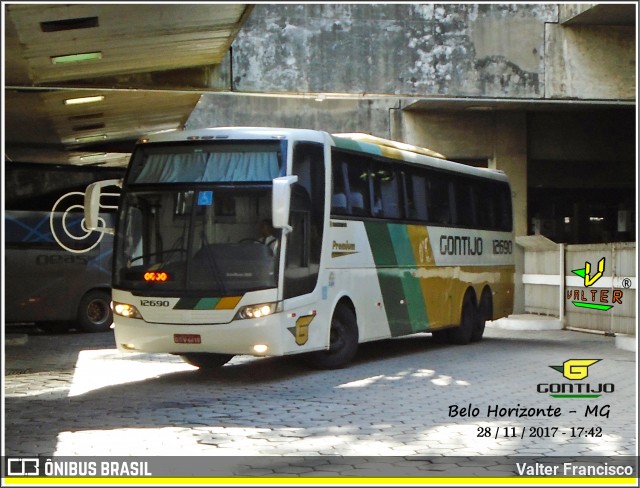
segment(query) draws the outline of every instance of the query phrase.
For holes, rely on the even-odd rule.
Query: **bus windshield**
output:
[[[281,142],[268,143],[208,142],[141,147],[134,156],[127,180],[127,192],[121,203],[115,263],[114,285],[123,290],[151,292],[156,295],[229,295],[276,287],[280,235],[270,227],[272,187],[272,179],[280,174],[283,159]],[[272,234],[263,233],[266,226]]]
[[[128,184],[219,182],[270,182],[280,175],[285,145],[279,142],[256,142],[252,141],[232,142],[223,141],[205,144],[192,142],[180,145],[146,147],[142,146],[134,155],[127,180]]]
[[[126,290],[151,291],[159,295],[174,292],[205,292],[225,295],[275,287],[278,246],[278,237],[262,243],[259,231],[262,220],[258,212],[270,205],[271,188],[208,187],[195,189],[166,188],[153,190],[128,191],[121,205],[121,230],[116,248],[115,286]]]

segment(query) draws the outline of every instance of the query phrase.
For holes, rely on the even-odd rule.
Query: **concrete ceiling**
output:
[[[5,125],[4,130],[5,158],[15,161],[120,165],[125,164],[133,142],[146,133],[181,128],[198,101],[202,92],[228,89],[224,71],[230,46],[253,7],[244,4],[171,4],[2,4],[5,11],[4,60],[5,64],[4,97]],[[96,58],[77,62],[57,63],[56,57],[78,54]],[[65,100],[99,95],[102,99],[93,103],[66,105]]]
[[[203,92],[231,92],[229,50],[236,35],[252,11],[254,5],[217,3],[135,4],[86,3],[78,4],[13,4],[4,2],[4,130],[5,158],[14,161],[83,164],[125,165],[134,142],[142,135],[153,132],[182,128]],[[405,101],[407,110],[554,110],[556,104],[507,100],[429,98]],[[593,4],[564,7],[563,24],[635,25],[635,5]],[[92,55],[98,58],[74,63],[54,63],[56,57],[75,54]],[[64,105],[67,99],[98,95],[103,97],[99,102],[77,105]],[[605,108],[617,103],[602,103]],[[577,102],[573,108],[584,108]]]

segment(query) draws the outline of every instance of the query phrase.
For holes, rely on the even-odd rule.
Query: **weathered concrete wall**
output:
[[[559,20],[560,24],[575,21],[577,17],[586,12],[596,7],[599,4],[593,3],[576,3],[572,4],[559,4]]]
[[[492,159],[495,151],[495,112],[469,112],[465,113],[451,112],[419,112],[408,110],[402,112],[402,119],[395,129],[392,138],[412,144],[430,148],[453,160],[476,159]]]
[[[539,98],[544,96],[544,64],[545,22],[557,22],[558,13],[556,4],[515,4],[390,4],[258,5],[233,44],[233,84],[236,91],[390,94],[413,96],[471,96]]]
[[[300,128],[322,130],[332,133],[341,132],[367,132],[380,137],[389,138],[389,110],[398,104],[397,100],[390,99],[380,100],[326,100],[319,102],[312,99],[303,99],[233,95],[205,94],[201,98],[186,123],[186,128],[198,128],[222,126],[254,126]]]
[[[616,26],[564,26],[557,24],[548,24],[546,32],[546,57],[545,82],[547,98],[565,98],[635,100],[636,86],[636,32],[634,27]]]

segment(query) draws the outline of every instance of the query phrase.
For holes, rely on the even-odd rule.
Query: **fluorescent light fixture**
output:
[[[470,111],[479,111],[477,112],[486,111],[493,111],[495,107],[483,105],[477,105],[475,106],[470,106],[465,108],[465,110]]]
[[[75,138],[75,141],[79,143],[83,143],[94,142],[102,140],[104,140],[108,137],[104,134],[99,134],[101,135],[94,135]]]
[[[73,105],[80,104],[93,103],[98,102],[104,100],[104,95],[99,95],[97,96],[92,96],[82,97],[63,100],[65,105]]]
[[[102,52],[89,52],[87,53],[79,53],[63,55],[55,56],[50,57],[52,64],[63,64],[81,62],[96,60],[102,59]]]

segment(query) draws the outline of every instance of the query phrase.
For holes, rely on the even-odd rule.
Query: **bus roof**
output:
[[[363,133],[342,133],[330,134],[324,131],[305,129],[257,127],[217,127],[189,130],[174,130],[152,134],[141,138],[138,143],[148,143],[180,141],[237,140],[257,140],[272,139],[277,140],[292,139],[319,142],[332,142],[336,147],[420,165],[428,165],[435,168],[502,180],[508,179],[503,171],[491,169],[474,167],[447,160],[444,155],[429,149],[378,137]]]
[[[500,170],[471,166],[447,160],[445,156],[430,149],[377,137],[368,134],[354,133],[346,134],[332,134],[332,139],[337,147],[349,150],[366,153],[395,160],[399,160],[420,165],[427,165],[439,169],[502,180],[507,180],[506,174]]]
[[[427,148],[412,145],[396,141],[386,139],[363,133],[337,133],[332,134],[333,138],[346,139],[356,142],[362,142],[376,145],[381,147],[397,149],[403,151],[411,152],[441,159],[446,159],[446,157],[440,153]]]
[[[294,138],[304,139],[314,141],[321,142],[326,140],[327,133],[315,130],[303,129],[279,128],[255,127],[217,127],[213,128],[208,128],[188,130],[174,130],[152,134],[139,139],[138,143],[157,142],[164,142],[194,140],[200,140],[204,141],[208,140],[261,139],[272,139],[276,140]]]

